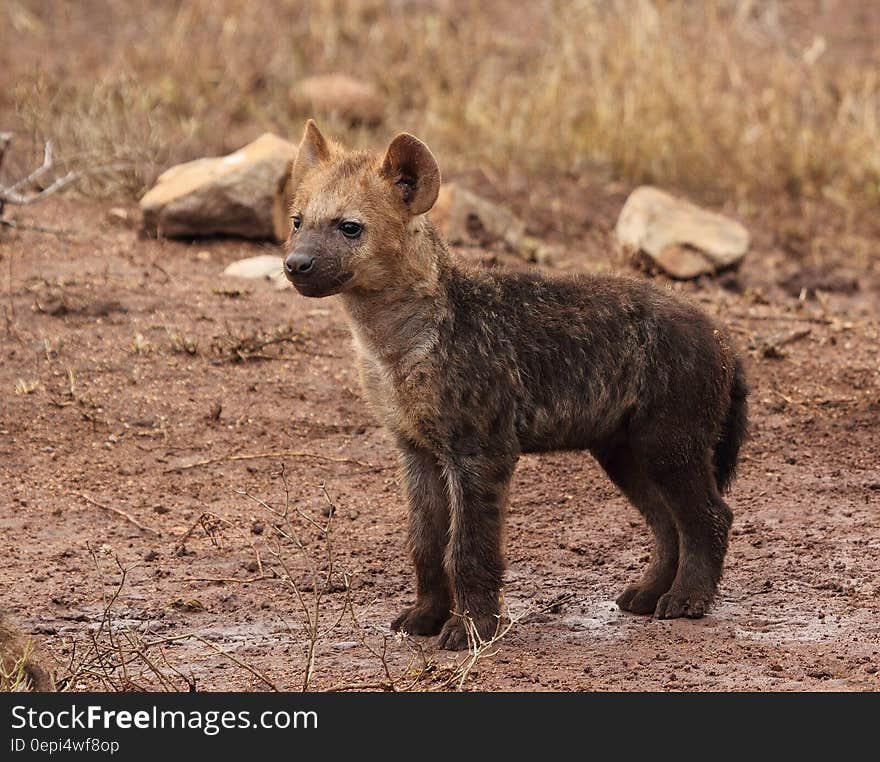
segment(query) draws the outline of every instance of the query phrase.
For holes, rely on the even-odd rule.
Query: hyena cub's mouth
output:
[[[353,273],[341,273],[331,278],[323,278],[319,279],[306,277],[301,277],[295,274],[288,277],[300,294],[309,297],[323,297],[333,295],[339,293],[344,285],[353,277]]]

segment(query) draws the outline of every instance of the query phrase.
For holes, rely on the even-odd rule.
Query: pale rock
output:
[[[375,126],[383,121],[386,105],[384,97],[371,85],[343,74],[335,73],[310,77],[301,80],[294,85],[291,95],[296,108],[311,115],[316,115],[339,118],[353,125]]]
[[[144,228],[149,232],[168,237],[190,237],[216,235],[233,235],[249,238],[284,240],[286,230],[278,224],[286,215],[285,210],[278,208],[283,202],[280,192],[289,174],[297,150],[295,145],[270,133],[265,133],[255,141],[224,157],[203,158],[172,167],[159,176],[156,184],[140,201]]]
[[[511,250],[522,253],[524,249],[530,249],[531,240],[525,237],[525,224],[509,211],[477,195],[455,183],[444,183],[440,189],[437,201],[430,213],[431,218],[440,233],[452,244],[460,245],[483,246],[500,242],[508,246]]]
[[[292,283],[286,277],[282,269],[277,272],[270,277],[270,281],[276,290],[284,290],[292,287]]]
[[[273,280],[275,276],[279,275],[283,276],[282,268],[283,260],[280,255],[271,255],[267,254],[250,257],[230,263],[223,272],[224,276],[252,279],[262,279]]]
[[[105,218],[109,224],[121,227],[132,227],[132,223],[136,223],[137,216],[136,213],[129,209],[122,207],[112,207],[107,212]]]
[[[722,215],[709,211],[650,186],[644,186],[635,190],[628,198],[620,214],[615,231],[619,245],[632,254],[641,253],[671,276],[682,279],[693,278],[733,266],[743,259],[749,245],[749,233],[743,225]]]

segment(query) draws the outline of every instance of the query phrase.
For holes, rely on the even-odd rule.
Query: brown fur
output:
[[[640,280],[607,277],[549,278],[539,275],[469,269],[454,261],[424,214],[435,201],[441,178],[431,151],[410,135],[398,135],[383,156],[345,150],[325,140],[309,121],[292,175],[294,193],[291,211],[299,226],[289,239],[285,269],[300,293],[311,296],[341,294],[357,348],[364,391],[375,413],[397,439],[410,510],[410,546],[417,577],[417,602],[394,621],[393,628],[423,635],[440,634],[440,646],[455,649],[468,645],[463,615],[472,618],[479,638],[490,638],[498,624],[503,569],[502,536],[508,486],[520,453],[565,449],[588,449],[646,520],[655,538],[655,554],[642,579],[619,595],[621,609],[660,617],[703,616],[712,602],[720,578],[732,513],[720,495],[732,478],[746,426],[746,380],[727,334],[694,306]]]

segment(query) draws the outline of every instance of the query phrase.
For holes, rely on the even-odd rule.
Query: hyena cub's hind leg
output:
[[[639,614],[653,614],[659,600],[672,586],[678,570],[679,552],[679,536],[673,517],[660,490],[634,456],[628,444],[623,444],[598,459],[613,481],[636,508],[642,513],[652,532],[654,539],[654,547],[650,563],[639,582],[627,587],[615,601],[621,609]]]
[[[672,512],[679,534],[679,558],[678,571],[671,588],[658,602],[655,614],[658,618],[701,617],[706,614],[713,600],[721,577],[733,514],[721,495],[707,454],[706,461],[666,473],[656,481]]]

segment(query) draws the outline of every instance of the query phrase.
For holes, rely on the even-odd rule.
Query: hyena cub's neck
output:
[[[414,366],[427,357],[436,345],[440,323],[447,312],[447,286],[452,266],[450,255],[428,220],[422,217],[415,221],[395,260],[395,268],[382,288],[375,290],[360,289],[344,293],[343,300],[358,350],[381,362],[389,371],[408,374]]]

